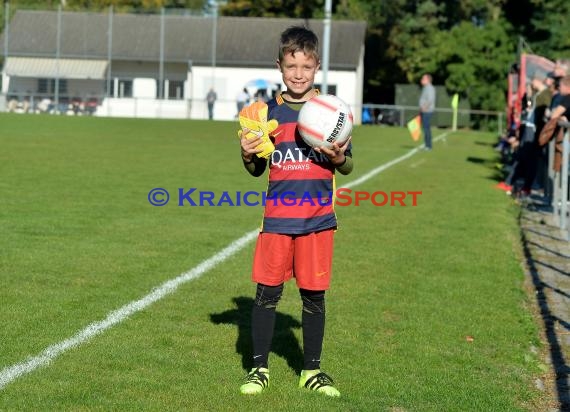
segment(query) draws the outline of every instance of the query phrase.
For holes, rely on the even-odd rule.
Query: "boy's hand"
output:
[[[254,153],[259,157],[268,158],[275,148],[268,135],[273,132],[278,126],[278,122],[274,120],[267,121],[268,107],[266,103],[262,102],[256,102],[243,108],[239,114],[239,120],[242,130],[237,133],[241,140],[242,152],[242,157],[244,157],[244,152],[248,154]]]
[[[238,131],[238,135],[240,139],[241,151],[242,159],[247,163],[251,162],[253,156],[263,152],[263,140],[259,137],[247,138],[245,137],[249,131],[249,129],[245,128]]]
[[[336,142],[333,143],[332,148],[328,148],[323,146],[315,147],[314,149],[316,152],[325,154],[329,159],[334,167],[342,165],[345,161],[345,152],[348,147],[352,137],[350,136],[346,141],[339,146]]]

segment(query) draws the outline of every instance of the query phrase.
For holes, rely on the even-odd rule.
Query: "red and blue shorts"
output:
[[[263,232],[259,234],[255,250],[252,274],[252,278],[254,282],[270,286],[277,286],[295,277],[298,288],[313,290],[327,290],[330,286],[332,266],[334,228],[323,231],[299,235],[268,233]]]

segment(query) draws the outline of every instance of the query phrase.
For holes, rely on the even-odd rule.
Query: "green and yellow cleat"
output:
[[[266,368],[259,367],[255,368],[252,368],[246,377],[246,381],[240,388],[240,392],[245,395],[255,395],[259,394],[265,390],[268,386],[269,382],[269,370]]]
[[[334,383],[331,377],[318,369],[316,370],[302,370],[299,382],[299,387],[302,388],[304,387],[311,390],[333,397],[340,397],[340,392],[334,387]]]

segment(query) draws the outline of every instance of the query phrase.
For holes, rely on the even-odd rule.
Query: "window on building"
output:
[[[170,80],[168,84],[168,99],[175,100],[180,100],[184,99],[184,82],[182,81],[176,81]]]
[[[118,79],[118,81],[111,81],[110,87],[111,85],[110,95],[114,97],[123,98],[128,98],[133,97],[133,81],[124,79]],[[115,91],[115,85],[117,85],[117,91]]]
[[[118,92],[119,92],[118,97],[124,97],[126,98],[133,97],[133,81],[131,80],[121,80],[119,81]]]
[[[56,79],[51,79],[39,78],[38,81],[38,93],[43,94],[54,94],[56,89]],[[59,83],[58,92],[61,96],[67,94],[68,90],[68,83],[67,79],[59,79]]]
[[[49,93],[48,88],[48,79],[44,79],[40,78],[39,80],[38,78],[38,93],[47,94]]]
[[[69,93],[68,92],[68,83],[66,79],[59,79],[59,93],[60,95]],[[53,80],[53,88],[55,91],[55,80]]]
[[[174,100],[180,100],[184,99],[184,81],[170,80],[164,80],[163,87],[163,95],[165,99]],[[156,98],[159,99],[161,98],[160,93],[160,83],[158,79],[157,81]]]

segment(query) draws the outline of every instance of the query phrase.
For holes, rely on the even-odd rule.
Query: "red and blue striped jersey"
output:
[[[297,130],[298,115],[303,103],[286,103],[279,94],[275,99],[268,102],[268,119],[276,119],[280,125],[271,135],[275,148],[269,160],[269,174],[262,231],[265,232],[287,234],[304,234],[334,228],[338,225],[334,209],[334,193],[335,189],[334,176],[335,168],[324,154],[317,153],[303,141]],[[345,153],[351,157],[350,146]]]

